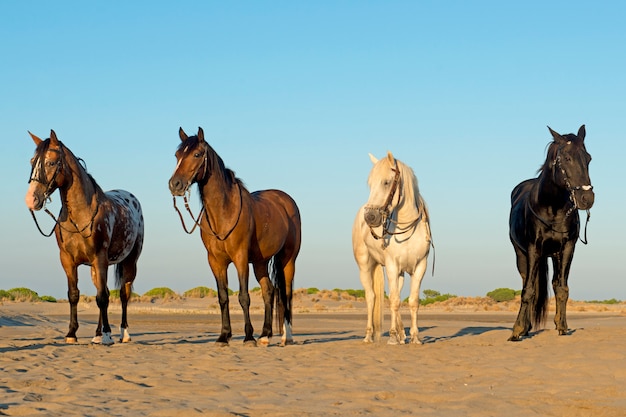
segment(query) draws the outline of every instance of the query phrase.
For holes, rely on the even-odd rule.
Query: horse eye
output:
[[[194,154],[195,159],[196,158],[199,158],[203,155],[199,152],[198,152]]]

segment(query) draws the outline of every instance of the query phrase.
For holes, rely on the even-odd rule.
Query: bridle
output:
[[[569,199],[572,204],[572,206],[566,211],[564,220],[559,223],[564,223],[569,216],[576,210],[579,208],[575,193],[575,192],[580,190],[589,191],[593,189],[593,185],[572,186],[566,171],[562,166],[560,153],[564,145],[560,145],[557,149],[555,158],[551,165],[553,169],[552,170],[553,182],[556,182],[556,170],[558,169],[562,175],[565,186],[564,188],[569,192]],[[530,198],[527,202],[528,207],[532,214],[545,225],[555,232],[560,233],[568,233],[570,230],[561,231],[554,228],[558,223],[545,220],[534,211],[530,203]],[[584,244],[588,244],[587,235],[587,226],[590,219],[590,209],[585,210],[587,214],[584,232],[584,239],[579,237],[580,241]],[[569,145],[571,142],[567,142]]]
[[[202,178],[206,178],[208,174],[208,152],[205,144],[204,149],[204,162],[198,166],[190,178],[185,187],[183,198],[185,208],[193,221],[193,227],[189,230],[187,227],[182,214],[176,203],[176,196],[173,196],[173,206],[179,216],[183,229],[188,234],[192,234],[200,224],[200,219],[203,214],[203,212],[213,237],[221,241],[225,240],[230,235],[237,225],[241,216],[243,209],[243,199],[241,187],[238,182],[237,185],[239,192],[240,207],[237,217],[233,226],[222,236],[213,229],[203,200],[202,201],[202,208],[197,217],[194,215],[189,206],[188,197],[190,194],[190,188],[201,167],[204,166],[204,172]]]
[[[54,232],[57,225],[62,229],[70,233],[79,233],[83,238],[87,238],[91,236],[93,232],[93,226],[94,220],[99,210],[100,204],[98,200],[96,208],[89,222],[83,228],[79,229],[79,227],[68,215],[68,219],[76,229],[73,230],[63,227],[58,218],[61,214],[62,206],[56,218],[46,207],[47,202],[52,202],[51,195],[56,189],[56,178],[65,160],[62,145],[59,149],[48,149],[47,151],[57,152],[60,156],[56,164],[55,170],[50,181],[46,181],[45,168],[45,157],[41,163],[41,156],[33,163],[29,180],[29,184],[33,181],[41,183],[46,189],[43,195],[44,203],[42,207],[45,213],[49,215],[54,220],[54,225],[49,233],[43,232],[40,226],[33,210],[29,210],[39,232],[45,237],[50,237]],[[40,163],[40,170],[38,178],[34,177],[35,168],[38,162]],[[82,233],[90,227],[89,235],[83,237]],[[85,161],[78,157],[77,160],[82,163],[86,171]]]
[[[382,232],[380,236],[375,232],[373,227],[370,226],[370,232],[373,238],[377,240],[390,236],[403,234],[409,231],[421,220],[423,213],[420,213],[416,219],[410,222],[405,223],[401,223],[393,219],[391,215],[390,208],[400,182],[400,170],[397,165],[397,161],[396,160],[395,167],[390,169],[395,172],[394,178],[388,195],[383,205],[379,207],[367,206],[365,208],[366,210],[378,212],[382,218]],[[395,226],[393,230],[400,230],[394,232],[390,231],[392,225]],[[383,243],[383,249],[387,246],[386,242]],[[401,190],[397,198],[401,199]]]

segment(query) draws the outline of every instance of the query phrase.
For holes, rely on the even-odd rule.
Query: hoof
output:
[[[78,344],[78,341],[76,337],[66,337],[65,339],[65,343],[68,344]]]
[[[120,342],[123,343],[127,343],[131,341],[132,340],[127,328],[120,328],[120,334],[121,334],[120,338]]]
[[[243,342],[245,347],[256,347],[257,345],[257,344],[256,340],[252,339],[250,340],[246,340]]]
[[[521,341],[521,337],[516,335],[511,335],[513,336],[509,337],[507,341],[517,342]]]
[[[295,343],[293,339],[284,339],[286,340],[281,340],[280,346],[294,345]]]
[[[101,344],[102,342],[102,336],[94,336],[91,341],[92,344]]]
[[[215,342],[215,345],[219,347],[225,347],[229,345],[229,343],[228,342],[220,341],[219,340]]]
[[[101,339],[101,343],[106,346],[109,346],[114,344],[115,343],[112,337],[110,332],[104,332]]]
[[[411,344],[420,345],[422,344],[422,341],[417,337],[413,338],[412,338],[410,342]]]
[[[558,333],[560,336],[564,336],[569,334],[568,330],[559,330]]]
[[[265,337],[260,337],[258,341],[258,344],[262,346],[269,346],[271,339],[268,337],[263,336]]]

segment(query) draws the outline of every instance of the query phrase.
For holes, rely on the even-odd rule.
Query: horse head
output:
[[[589,174],[589,164],[591,160],[591,156],[586,150],[584,142],[586,133],[585,129],[585,125],[582,125],[577,134],[571,134],[561,135],[547,126],[554,140],[549,149],[548,155],[552,178],[556,185],[567,190],[575,209],[586,210],[590,209],[594,202],[594,193]]]
[[[66,180],[65,166],[63,156],[63,145],[58,139],[54,131],[55,130],[51,130],[49,139],[43,140],[30,132],[28,132],[36,145],[35,153],[31,161],[31,172],[29,180],[29,187],[25,199],[27,207],[31,210],[40,210],[44,205],[46,201],[56,189],[63,186]]]
[[[364,215],[365,222],[371,227],[377,227],[384,223],[397,205],[400,199],[399,182],[400,184],[400,169],[396,160],[390,151],[385,158],[379,160],[370,154],[370,158],[374,166],[371,171],[368,179],[368,183],[370,190],[370,196],[365,206]]]
[[[192,136],[188,136],[181,127],[179,130],[179,135],[181,142],[175,154],[177,160],[177,164],[174,172],[169,181],[169,187],[173,196],[182,196],[194,182],[198,182],[207,177],[209,173],[209,162],[208,160],[209,146],[204,139],[204,134],[203,129],[199,126],[197,135]]]

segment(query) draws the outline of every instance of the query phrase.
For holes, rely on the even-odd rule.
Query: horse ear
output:
[[[388,151],[387,156],[387,158],[389,162],[392,166],[395,166],[395,159],[393,155],[390,151]]]
[[[43,140],[30,132],[29,130],[28,132],[29,134],[33,140],[37,147],[41,142],[43,142]]]
[[[198,127],[198,133],[197,135],[201,142],[204,142],[204,133],[202,128],[200,127]]]
[[[369,157],[372,163],[375,164],[379,161],[378,160],[375,156],[370,153],[369,152]]]
[[[582,141],[584,141],[586,135],[586,131],[584,123],[579,129],[578,133],[577,134],[578,138]]]
[[[547,126],[555,142],[562,142],[565,140],[562,135],[553,130],[548,126]]]
[[[50,135],[51,143],[52,144],[56,146],[58,146],[58,139],[55,132],[51,129]]]
[[[187,135],[182,128],[181,126],[179,129],[179,136],[181,140],[181,141],[185,141],[188,137]]]

